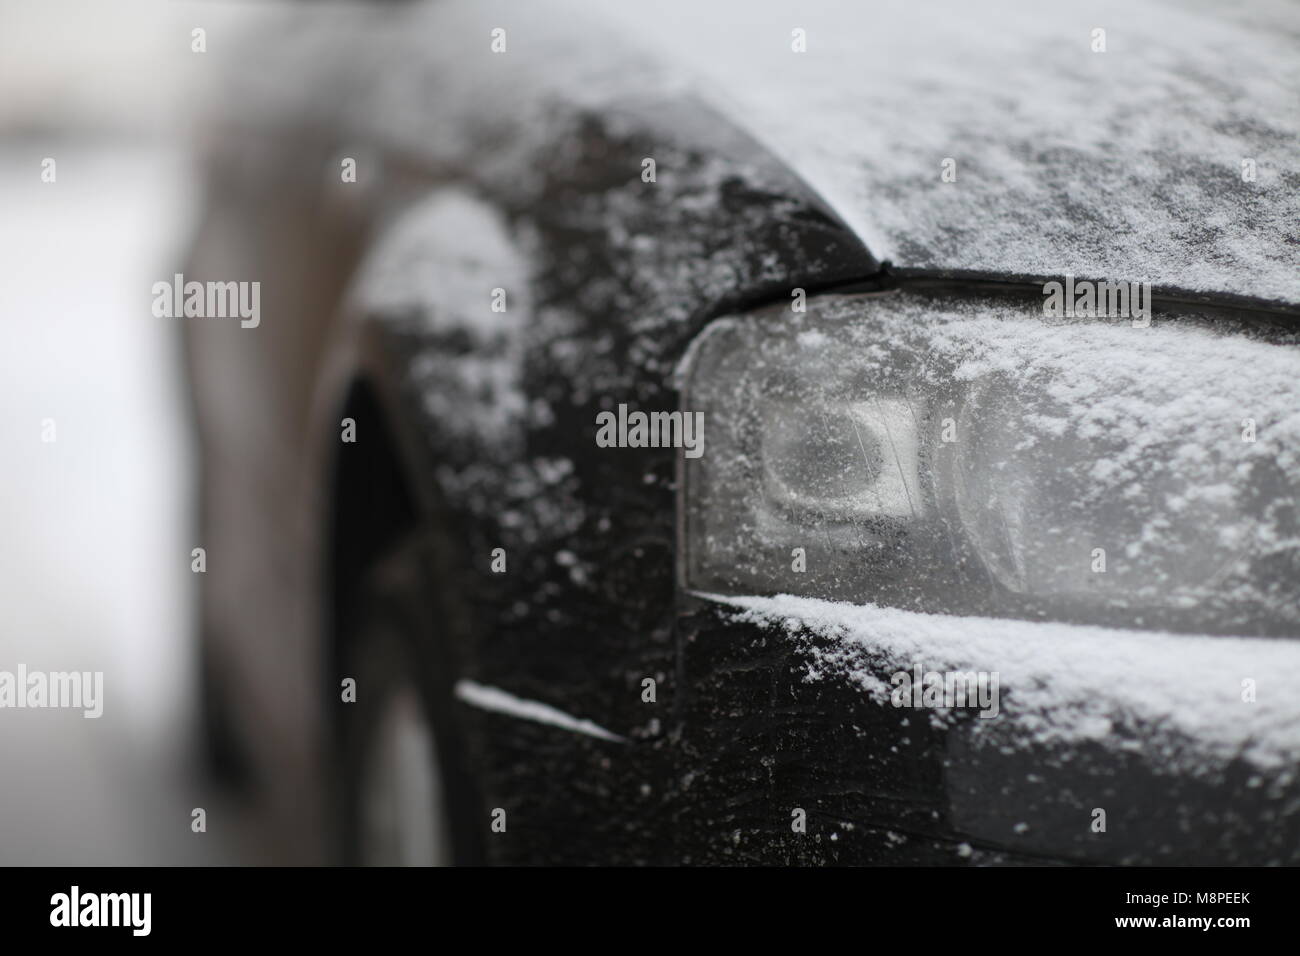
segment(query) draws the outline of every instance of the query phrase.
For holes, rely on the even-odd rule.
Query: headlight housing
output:
[[[927,611],[1235,634],[1294,634],[1300,623],[1300,349],[1293,333],[1185,315],[1162,315],[1146,329],[1118,319],[1048,319],[1031,305],[1001,300],[961,301],[895,293],[811,299],[804,314],[781,305],[714,322],[696,342],[683,366],[683,408],[705,412],[707,438],[702,458],[684,462],[684,579],[690,590],[726,593],[786,593]]]

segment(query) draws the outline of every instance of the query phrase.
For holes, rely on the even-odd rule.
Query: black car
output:
[[[266,16],[248,43],[209,54],[229,60],[219,103],[202,128],[209,198],[181,283],[260,282],[260,313],[184,321],[202,459],[202,641],[209,738],[222,766],[252,769],[279,809],[289,858],[318,861],[663,864],[1296,863],[1300,858],[1300,514],[1300,239],[1300,85],[1293,4],[1181,5],[659,3],[597,12],[582,4],[434,2],[298,9]]]

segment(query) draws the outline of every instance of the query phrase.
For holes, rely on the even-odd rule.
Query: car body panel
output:
[[[277,766],[278,805],[307,858],[325,853],[309,836],[327,810],[304,811],[329,763],[330,743],[319,716],[339,687],[322,634],[329,629],[329,512],[349,392],[363,379],[387,422],[358,417],[359,453],[382,431],[393,431],[424,517],[463,545],[440,588],[461,602],[449,615],[467,679],[598,722],[624,738],[667,737],[673,675],[674,453],[668,448],[592,456],[595,411],[624,401],[655,410],[675,407],[672,371],[686,344],[711,316],[759,299],[869,278],[879,267],[858,240],[796,177],[694,96],[641,90],[613,110],[533,84],[538,61],[503,59],[509,99],[452,64],[445,76],[420,57],[392,75],[366,72],[412,36],[401,9],[374,20],[335,9],[324,22],[294,13],[282,43],[240,49],[227,105],[207,129],[211,201],[185,275],[201,280],[239,274],[263,281],[264,320],[255,330],[205,323],[185,327],[203,441],[204,536],[211,558],[203,583],[204,620],[239,698],[238,715],[263,764]],[[667,860],[657,829],[627,817],[660,797],[667,771],[611,756],[629,747],[467,707],[486,804],[511,808],[513,839],[488,843],[494,861]],[[448,152],[415,148],[416,120],[457,133],[429,140]],[[658,708],[641,704],[640,680],[649,675],[664,683]],[[369,33],[363,56],[343,61],[329,52],[358,41],[351,26]],[[545,785],[547,779],[574,779],[588,799]],[[358,182],[341,182],[341,158],[358,158]],[[496,547],[507,550],[508,574],[489,571]],[[607,69],[629,62],[621,46],[610,46]],[[645,157],[658,161],[656,181],[642,180]],[[285,68],[302,71],[291,83],[267,80]],[[492,312],[493,289],[504,289],[506,312]],[[305,86],[313,91],[305,103],[281,95]]]

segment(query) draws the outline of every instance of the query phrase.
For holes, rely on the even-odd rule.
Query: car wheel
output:
[[[343,677],[355,679],[355,702],[342,702],[342,759],[337,762],[342,814],[342,859],[346,865],[427,866],[474,862],[466,829],[456,825],[472,802],[451,720],[451,674],[444,672],[445,658],[439,651],[436,618],[413,550],[398,552],[367,575],[342,634]]]

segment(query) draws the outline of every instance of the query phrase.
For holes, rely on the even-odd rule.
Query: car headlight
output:
[[[1293,333],[1230,321],[1167,314],[1145,329],[1106,319],[1048,319],[1030,305],[992,300],[959,302],[898,293],[890,296],[829,296],[809,301],[805,314],[780,305],[717,321],[700,336],[683,366],[683,408],[704,412],[709,435],[702,458],[684,461],[684,577],[692,590],[725,593],[785,593],[941,612],[1243,634],[1295,633],[1300,621],[1300,349]]]

